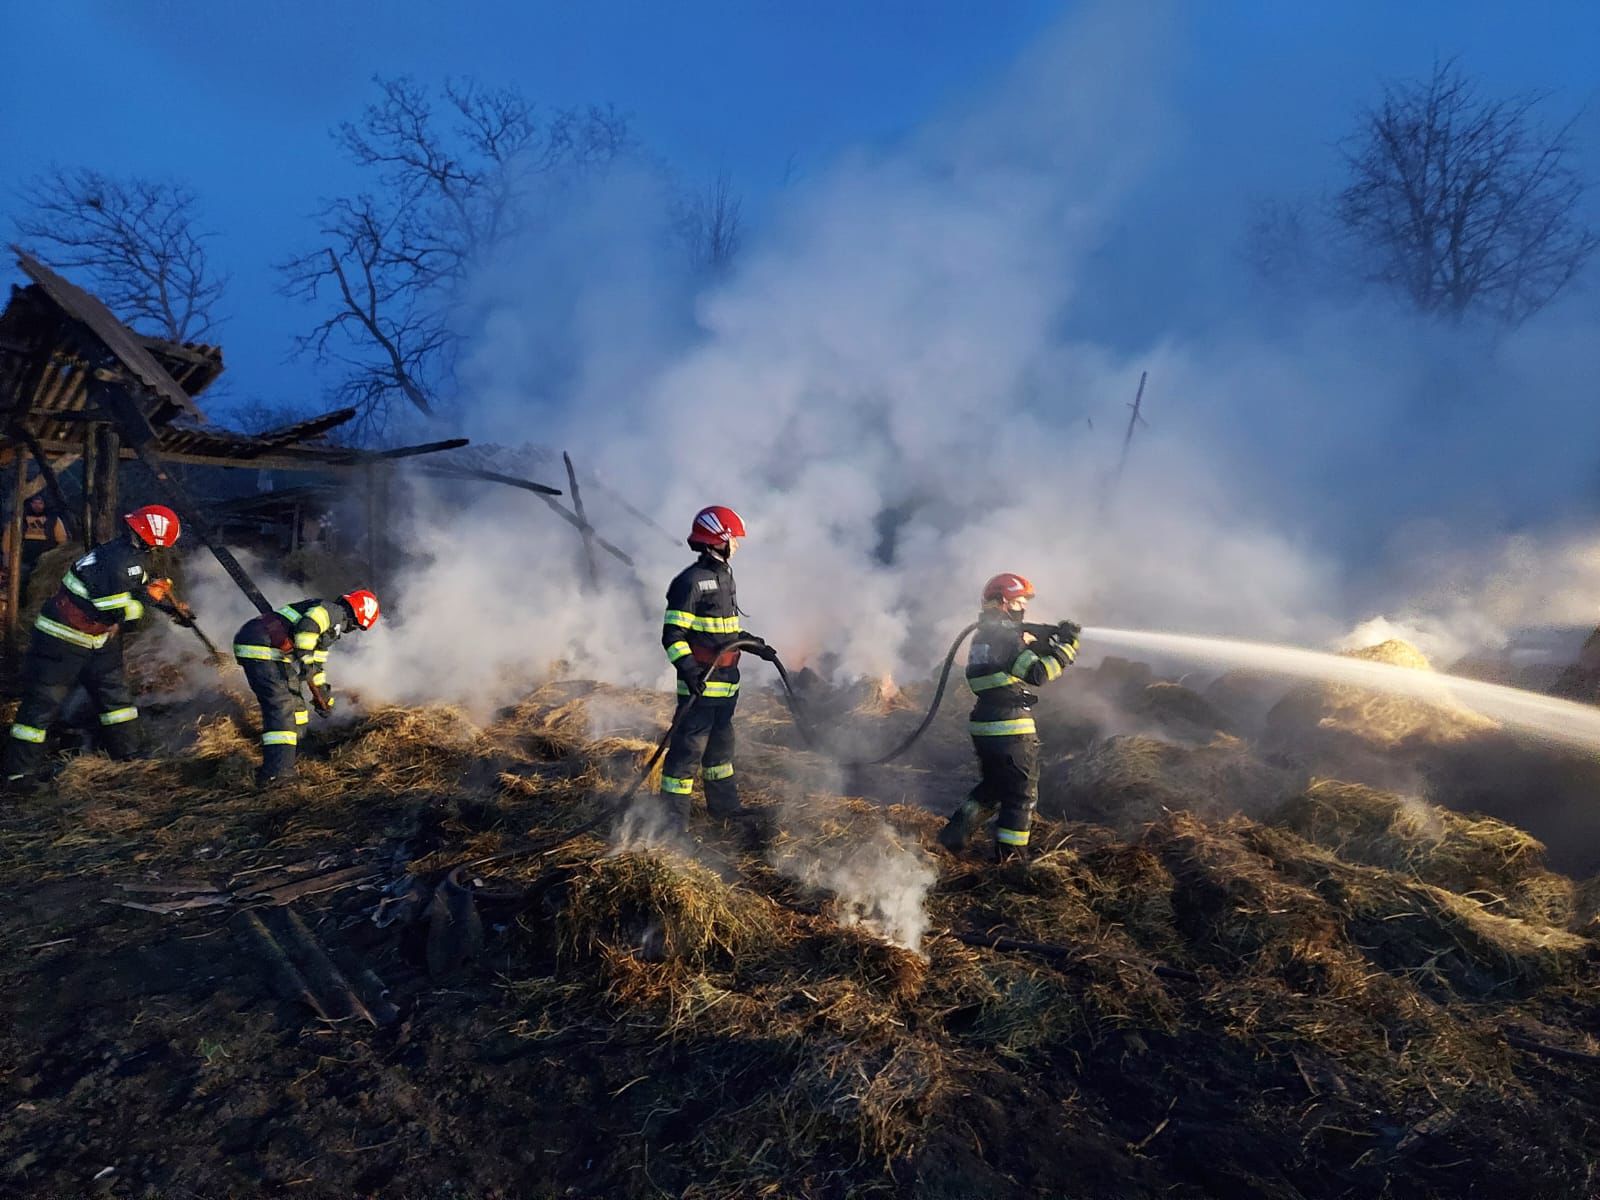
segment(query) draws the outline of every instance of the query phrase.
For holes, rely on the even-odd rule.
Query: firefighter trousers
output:
[[[23,693],[5,750],[4,773],[7,778],[33,776],[43,765],[49,728],[57,720],[76,686],[83,685],[98,715],[100,744],[112,757],[121,760],[136,757],[140,750],[139,713],[125,678],[122,639],[114,635],[99,649],[80,647],[34,629],[23,666]]]
[[[309,721],[309,715],[291,675],[291,667],[287,662],[247,659],[237,659],[260,706],[262,718],[262,765],[257,774],[258,783],[294,776],[300,733]]]
[[[997,848],[1004,852],[1012,852],[1028,844],[1034,810],[1037,804],[1039,775],[1039,740],[1035,733],[1001,736],[976,736],[972,738],[980,769],[980,780],[954,814],[940,840],[951,849],[963,848],[983,819],[998,809],[996,833]]]
[[[733,766],[735,739],[733,720],[736,701],[709,701],[701,699],[683,718],[672,738],[663,761],[660,792],[664,810],[673,824],[681,828],[687,825],[696,764],[702,768],[708,813],[719,817],[737,814],[741,807]],[[678,713],[688,704],[688,697],[679,697]]]

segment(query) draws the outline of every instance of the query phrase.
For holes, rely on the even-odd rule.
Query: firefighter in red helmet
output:
[[[680,722],[663,761],[660,795],[668,827],[677,832],[686,831],[696,765],[702,770],[708,813],[720,819],[743,817],[750,811],[741,803],[734,774],[734,714],[739,688],[739,652],[724,649],[736,641],[755,644],[749,652],[771,662],[777,653],[761,639],[743,630],[730,561],[746,531],[742,519],[730,508],[718,505],[702,509],[695,517],[687,542],[698,554],[696,561],[672,580],[667,592],[662,643],[676,674],[679,712],[693,696],[699,698]]]
[[[147,605],[162,610],[184,625],[193,619],[188,607],[170,598],[171,579],[149,577],[149,552],[154,547],[173,547],[180,535],[178,515],[164,505],[147,505],[123,516],[127,529],[80,557],[65,574],[57,591],[47,600],[36,619],[22,671],[22,695],[5,750],[3,770],[7,789],[24,792],[34,787],[46,754],[46,737],[74,688],[81,684],[97,708],[102,743],[114,759],[134,758],[139,752],[138,712],[125,679],[121,632],[126,625],[141,618]]]
[[[1068,621],[1056,626],[1024,625],[1023,618],[1035,588],[1025,577],[1009,572],[993,576],[984,587],[978,627],[970,647],[966,678],[977,699],[968,724],[980,767],[980,780],[939,833],[940,844],[954,853],[964,849],[988,814],[997,810],[996,855],[1001,860],[1023,852],[1029,841],[1033,812],[1038,800],[1039,742],[1031,708],[1038,698],[1030,689],[1055,680],[1077,657],[1079,627]]]
[[[309,690],[312,705],[325,717],[335,704],[325,669],[331,645],[349,631],[370,629],[380,617],[379,600],[371,590],[357,589],[332,601],[313,598],[301,600],[245,622],[235,636],[233,650],[262,711],[262,765],[256,773],[256,784],[262,787],[294,777],[301,729],[310,719],[301,691],[302,681]]]

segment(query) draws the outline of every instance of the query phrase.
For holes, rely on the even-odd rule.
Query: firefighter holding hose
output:
[[[1023,623],[1027,605],[1036,592],[1025,577],[1010,572],[993,576],[983,588],[981,617],[969,651],[966,679],[977,698],[968,724],[980,768],[980,780],[937,836],[942,846],[954,853],[964,850],[987,815],[997,810],[996,858],[1001,861],[1026,852],[1038,795],[1039,741],[1031,709],[1039,697],[1030,690],[1057,679],[1077,658],[1079,627],[1070,621],[1047,627]]]
[[[325,671],[331,645],[349,631],[370,629],[380,617],[379,599],[370,590],[358,589],[333,600],[305,599],[247,621],[236,634],[233,651],[261,708],[263,762],[256,775],[257,786],[265,787],[294,777],[301,729],[310,719],[300,688],[302,681],[309,688],[312,705],[325,717],[335,704]]]
[[[743,629],[730,562],[746,532],[741,518],[733,509],[720,505],[704,508],[696,515],[687,542],[698,554],[697,560],[673,579],[667,592],[661,644],[678,677],[676,725],[663,763],[660,787],[661,808],[670,831],[686,833],[696,764],[700,766],[709,815],[722,820],[746,817],[752,811],[741,803],[734,774],[734,714],[739,688],[739,650],[727,649],[734,644],[769,662],[778,656],[763,640]]]
[[[45,602],[36,620],[22,671],[22,695],[5,749],[4,768],[6,790],[22,793],[34,790],[45,757],[47,734],[76,686],[82,685],[97,709],[101,743],[112,757],[122,761],[140,755],[139,714],[124,674],[123,629],[142,618],[148,606],[163,611],[183,625],[194,623],[189,607],[171,597],[171,579],[150,577],[151,549],[173,547],[180,536],[180,522],[170,507],[149,504],[123,516],[126,530],[78,558],[64,575],[57,591]]]

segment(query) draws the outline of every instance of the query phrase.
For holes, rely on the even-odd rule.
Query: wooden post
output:
[[[111,425],[95,425],[94,430],[96,444],[95,461],[96,480],[95,493],[95,517],[93,535],[96,543],[110,539],[115,534],[120,515],[119,500],[120,437]]]
[[[19,448],[13,451],[14,471],[12,509],[9,516],[7,541],[10,551],[6,565],[6,625],[8,645],[18,626],[20,618],[23,508],[26,477],[26,460]]]
[[[591,592],[598,591],[599,586],[597,564],[594,550],[593,531],[586,518],[577,476],[570,454],[564,451],[563,458],[569,482],[569,487],[575,514],[578,519],[585,559],[587,585]]]
[[[83,548],[86,552],[96,544],[96,498],[95,494],[97,471],[96,457],[97,445],[95,425],[85,425],[82,461],[82,498],[81,527]]]

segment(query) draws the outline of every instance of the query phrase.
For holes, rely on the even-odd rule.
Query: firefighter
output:
[[[138,712],[124,677],[123,639],[119,635],[125,625],[141,618],[147,604],[169,614],[182,624],[192,624],[191,610],[170,598],[171,579],[149,577],[148,558],[151,547],[172,547],[178,539],[181,527],[174,511],[162,505],[148,505],[123,516],[128,528],[122,535],[96,546],[73,564],[37,616],[22,671],[23,693],[6,747],[4,769],[7,789],[26,792],[36,786],[45,754],[45,737],[76,685],[83,685],[98,710],[102,744],[114,759],[124,760],[139,756]]]
[[[742,818],[751,812],[740,800],[734,774],[734,714],[739,688],[739,651],[723,649],[734,642],[755,643],[744,648],[768,662],[778,656],[763,640],[743,630],[730,562],[746,529],[738,514],[725,506],[710,506],[696,514],[687,542],[698,554],[697,560],[671,581],[661,641],[677,674],[678,724],[663,763],[660,790],[662,806],[669,828],[678,833],[686,832],[696,764],[701,767],[708,813],[719,819]]]
[[[1068,621],[1056,626],[1025,625],[1022,620],[1035,588],[1024,576],[1005,572],[987,581],[982,594],[983,607],[970,650],[966,678],[977,698],[968,725],[980,767],[980,780],[939,833],[939,842],[953,853],[965,849],[980,824],[997,808],[996,857],[999,861],[1021,853],[1028,844],[1039,779],[1039,742],[1031,708],[1038,698],[1030,689],[1054,680],[1076,659],[1079,627]]]
[[[301,727],[307,725],[310,716],[301,692],[302,683],[309,688],[310,702],[324,717],[331,711],[334,701],[325,666],[331,644],[350,631],[371,629],[381,615],[378,598],[370,590],[358,589],[331,601],[306,599],[247,621],[236,634],[233,651],[260,705],[262,716],[262,764],[255,776],[258,787],[293,778]]]

